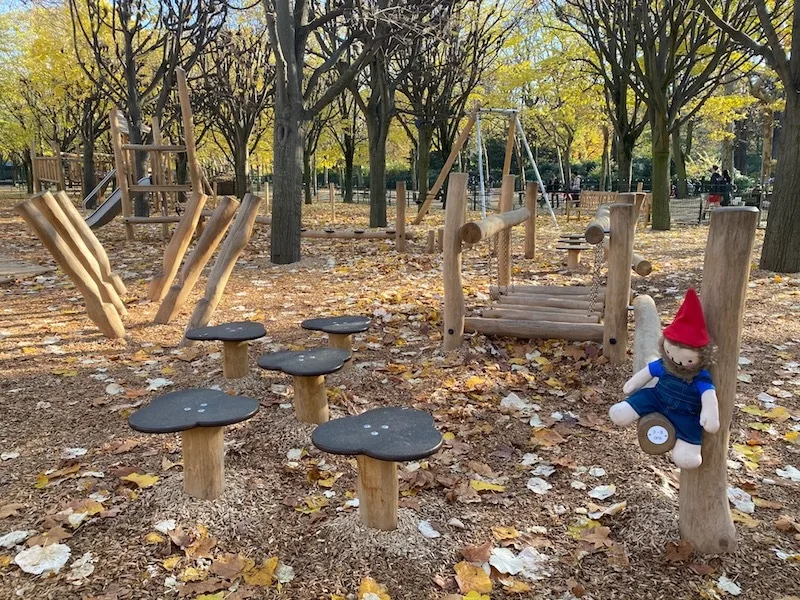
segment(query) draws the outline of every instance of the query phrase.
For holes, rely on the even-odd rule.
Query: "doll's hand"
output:
[[[715,433],[719,430],[720,426],[718,410],[716,405],[707,407],[705,407],[701,410],[700,419],[700,424],[704,430],[710,433]]]
[[[631,379],[624,384],[623,388],[623,392],[626,396],[630,396],[632,394],[636,391],[635,382]]]

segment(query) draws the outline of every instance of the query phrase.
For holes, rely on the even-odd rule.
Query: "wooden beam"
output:
[[[498,285],[503,286],[508,286],[511,281],[511,228],[509,227],[501,230],[498,234]],[[516,177],[513,175],[504,175],[502,180],[499,203],[499,210],[501,215],[508,214],[511,210],[513,201],[514,187]],[[528,212],[527,208],[523,209]],[[525,220],[529,218],[529,214]]]
[[[391,531],[397,529],[399,484],[396,462],[379,460],[363,455],[357,455],[358,472],[357,493],[359,501],[359,514],[363,523],[368,527],[385,531]]]
[[[464,329],[465,303],[461,270],[462,262],[462,243],[460,233],[465,218],[466,192],[469,175],[461,173],[453,173],[449,179],[444,228],[443,271],[444,299],[443,322],[443,350],[447,352],[459,349],[462,344]]]
[[[628,303],[630,299],[631,281],[631,263],[635,223],[633,206],[629,204],[610,204],[610,240],[608,258],[607,292],[605,302],[603,352],[612,364],[619,365],[626,360],[627,340]]]
[[[598,244],[602,242],[605,237],[606,233],[610,228],[610,214],[608,205],[602,205],[598,207],[595,215],[588,225],[585,231],[585,239],[590,244]]]
[[[157,151],[158,152],[186,152],[186,146],[182,145],[166,145],[157,142],[153,144],[122,144],[122,148],[125,150],[129,150],[151,152]]]
[[[193,120],[186,78],[186,71],[179,66],[176,71],[182,122],[188,164],[189,166],[192,189],[202,190],[202,176],[200,167],[196,155],[195,137],[193,127]]]
[[[467,223],[462,227],[460,234],[463,242],[473,244],[492,237],[503,230],[526,221],[530,216],[530,211],[526,206],[518,209],[503,213],[489,216],[480,220]]]
[[[536,226],[537,210],[538,186],[536,182],[526,182],[525,196],[526,202],[526,206],[530,214],[528,218],[525,222],[525,253],[524,255],[526,259],[531,259],[535,258],[535,254],[537,238]]]
[[[551,312],[556,311],[560,313],[565,313],[583,316],[587,315],[601,317],[603,313],[603,303],[598,301],[594,310],[590,312],[585,308],[578,309],[558,307],[545,307],[527,304],[516,304],[511,300],[508,302],[499,303],[494,307],[500,309],[518,310],[528,312],[532,310]]]
[[[467,140],[476,120],[478,112],[477,105],[470,115],[464,128],[455,143],[436,181],[431,189],[430,189],[413,222],[414,225],[419,225],[428,211],[431,203],[441,188],[447,178],[454,163],[461,149]]]
[[[394,239],[397,232],[385,231],[353,230],[333,230],[329,231],[321,230],[305,230],[301,232],[301,238],[318,239],[323,239],[327,238],[334,239]],[[414,239],[415,234],[407,230],[405,234],[406,239]]]
[[[561,308],[580,309],[588,310],[590,306],[590,300],[574,300],[563,297],[549,297],[538,295],[503,295],[498,300],[498,304],[513,304],[533,306]]]
[[[576,323],[600,323],[600,318],[598,314],[588,315],[586,313],[578,314],[562,311],[543,311],[537,308],[528,307],[528,310],[508,309],[501,306],[495,308],[481,309],[480,316],[486,318],[497,318],[513,320],[523,320]]]
[[[110,130],[116,173],[117,184],[120,190],[121,198],[121,210],[123,218],[127,218],[131,217],[133,213],[129,185],[129,175],[127,161],[127,153],[122,147],[122,135],[119,122],[119,111],[116,107],[112,107],[109,112]],[[134,230],[131,223],[125,221],[126,240],[131,241],[134,239]]]
[[[496,294],[506,295],[511,294],[543,294],[548,296],[575,295],[589,295],[592,290],[592,286],[570,286],[548,285],[516,285],[512,287],[504,287],[490,286],[490,292],[494,299]],[[603,296],[606,290],[605,285],[598,288],[598,295]]]
[[[498,319],[489,318],[467,317],[465,321],[465,330],[471,332],[478,332],[486,335],[503,336],[531,339],[558,339],[572,341],[602,341],[604,325],[592,323],[568,323],[558,322]]]
[[[727,465],[730,427],[736,394],[738,363],[743,324],[743,317],[754,241],[759,212],[755,207],[726,207],[715,209],[712,213],[705,255],[702,286],[700,295],[708,331],[717,348],[716,360],[710,369],[718,400],[720,428],[717,433],[703,432],[702,447],[702,466],[692,470],[680,470],[680,515],[679,522],[681,535],[698,553],[715,554],[735,551],[737,546],[736,536],[728,501]]]

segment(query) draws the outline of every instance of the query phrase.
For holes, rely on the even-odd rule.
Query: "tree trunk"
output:
[[[652,108],[650,117],[652,142],[652,229],[657,230],[669,230],[671,225],[669,198],[670,174],[670,137],[667,125],[667,117]]]
[[[349,204],[353,204],[354,165],[355,145],[355,140],[353,136],[345,133],[343,142],[344,158],[344,180],[342,185],[343,191],[343,202]]]
[[[93,120],[91,116],[84,121],[81,132],[82,138],[82,180],[81,184],[82,190],[82,196],[85,198],[94,188],[96,184],[94,160],[95,135],[93,129]],[[96,208],[97,197],[95,197],[87,204],[87,208]]]
[[[301,241],[300,237],[301,221],[301,198],[303,191],[303,150],[302,119],[303,109],[300,101],[289,102],[286,106],[281,106],[280,95],[276,93],[276,102],[273,144],[273,183],[271,237],[271,262],[277,264],[289,264],[300,260]]]
[[[370,227],[387,227],[386,208],[386,142],[389,130],[390,118],[385,109],[384,102],[380,100],[369,104],[365,113],[365,118],[367,126],[369,154],[370,180]]]
[[[235,194],[238,199],[243,199],[246,193],[250,192],[249,185],[249,148],[246,140],[244,143],[237,143],[233,152],[235,183]]]
[[[311,188],[312,184],[311,177],[312,179],[311,162],[311,153],[305,149],[303,151],[303,184],[304,204],[311,205],[313,201]]]
[[[773,192],[760,263],[761,268],[782,273],[792,273],[800,271],[800,235],[796,235],[800,228],[800,94],[787,86],[786,92],[786,105],[783,118]]]
[[[684,198],[688,197],[688,189],[686,171],[685,156],[683,152],[680,131],[680,127],[676,125],[671,134],[672,144],[672,156],[674,161],[677,181],[677,189],[676,198]]]
[[[631,191],[632,166],[633,145],[628,138],[621,138],[618,144],[617,162],[618,176],[618,191],[623,192],[627,192]]]
[[[767,191],[768,181],[771,174],[773,132],[774,128],[773,110],[768,107],[762,111],[763,117],[762,152],[762,156],[759,181],[762,192],[762,200],[765,196]]]
[[[430,156],[433,133],[433,127],[427,124],[422,124],[418,130],[418,177],[419,195],[417,200],[420,205],[425,201],[428,192],[430,163]]]
[[[603,146],[601,164],[601,175],[599,191],[607,191],[607,178],[608,168],[610,133],[607,125],[602,125],[603,142]]]
[[[33,175],[31,154],[29,148],[25,148],[23,152],[23,163],[26,179],[26,188],[28,196],[33,194]]]

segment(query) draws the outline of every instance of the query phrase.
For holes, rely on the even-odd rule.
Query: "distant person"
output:
[[[557,178],[554,174],[549,180],[547,186],[547,190],[548,194],[553,200],[555,208],[558,208],[559,204],[559,196],[558,194],[560,186]]]
[[[578,174],[576,174],[572,181],[570,189],[572,199],[576,207],[580,205],[580,197],[582,182],[582,177]]]
[[[727,169],[723,169],[722,174],[721,193],[722,197],[721,206],[731,206],[732,179],[730,174]]]
[[[722,199],[722,188],[724,184],[722,176],[719,172],[719,167],[716,165],[712,165],[712,172],[710,180],[708,202],[716,204],[720,203]]]

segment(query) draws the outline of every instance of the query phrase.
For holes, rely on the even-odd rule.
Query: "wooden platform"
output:
[[[0,283],[5,283],[20,279],[24,279],[55,271],[55,267],[46,267],[15,260],[10,260],[6,261],[0,261]]]

